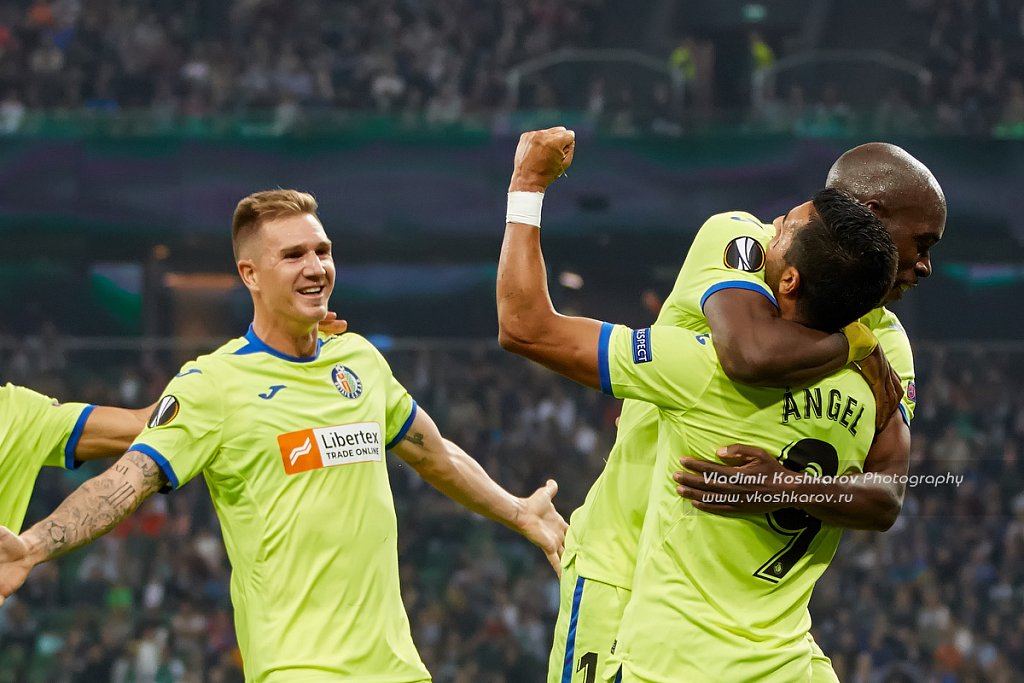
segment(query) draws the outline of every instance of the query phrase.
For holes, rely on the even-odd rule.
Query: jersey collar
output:
[[[292,356],[279,351],[271,347],[258,337],[254,331],[251,323],[247,332],[243,337],[247,343],[242,347],[233,353],[236,355],[245,355],[257,353],[266,353],[275,357],[291,362],[305,363],[313,361],[317,359],[324,340],[317,338],[316,351],[312,356]]]

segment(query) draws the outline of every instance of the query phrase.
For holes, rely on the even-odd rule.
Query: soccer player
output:
[[[899,415],[909,424],[916,401],[912,353],[905,333],[896,316],[880,306],[842,334],[825,334],[780,317],[774,296],[765,283],[764,256],[775,229],[747,213],[731,212],[711,217],[697,234],[673,289],[656,322],[714,334],[716,352],[728,377],[736,381],[765,386],[797,386],[822,377],[868,352],[877,337],[878,347],[861,361],[860,368],[884,389],[890,361],[905,389]],[[616,629],[629,594],[651,478],[652,454],[658,439],[656,407],[628,399],[624,403],[617,437],[604,469],[582,505],[572,516],[563,558],[562,597],[549,666],[548,683],[586,682],[584,659],[600,668],[614,641]],[[945,201],[935,178],[923,164],[896,146],[872,142],[850,150],[839,158],[828,174],[827,186],[847,191],[877,213],[898,246],[899,262],[896,281],[886,300],[896,299],[932,271],[929,250],[943,235],[946,214]],[[676,474],[682,492],[704,510],[723,513],[754,512],[752,491],[768,491],[779,462],[760,449],[735,446],[718,458],[734,467],[728,468],[698,459],[685,460],[689,471]],[[853,528],[884,529],[892,525],[903,503],[903,486],[881,480],[854,480],[833,486],[834,497],[854,495],[854,505],[837,505],[829,523]],[[909,429],[906,424],[885,425],[865,463],[865,472],[906,474],[909,460]],[[766,476],[769,484],[718,483],[729,479],[705,479],[705,471],[730,476],[738,473]],[[899,394],[877,391],[879,422],[888,420]],[[734,502],[702,503],[704,493],[732,493]],[[846,283],[824,284],[845,291]],[[757,476],[741,481],[758,482]]]
[[[626,662],[627,680],[706,680],[710,681],[811,680],[835,680],[830,667],[810,638],[806,604],[812,584],[831,557],[840,532],[829,524],[837,514],[818,505],[781,512],[782,504],[769,505],[775,516],[749,515],[740,519],[707,515],[676,496],[669,475],[679,452],[711,453],[738,435],[754,442],[776,441],[788,467],[799,470],[811,463],[826,475],[860,470],[874,434],[874,402],[862,381],[849,370],[807,390],[808,413],[786,415],[785,410],[804,398],[786,390],[736,386],[718,365],[710,335],[667,327],[612,333],[595,321],[562,317],[553,311],[547,293],[537,228],[540,202],[523,202],[517,191],[540,192],[570,163],[574,138],[562,128],[523,135],[517,152],[497,288],[502,345],[588,385],[661,404],[661,431],[653,485],[647,453],[636,453],[653,496],[642,538],[633,600],[620,631],[619,657]],[[886,233],[893,269],[886,280],[849,254],[870,254],[850,223],[831,233],[808,227],[808,207],[803,204],[775,222],[779,232],[766,251],[769,290],[782,316],[832,330],[875,305],[892,283],[896,251]],[[628,589],[580,579],[570,591],[573,608],[569,632],[572,638],[585,616],[603,627],[602,613],[619,611],[630,596]],[[604,654],[590,649],[578,661],[566,655],[562,680],[594,680]],[[853,294],[834,298],[821,279],[839,277]],[[720,573],[731,573],[722,583],[721,595],[710,583]],[[823,199],[822,220],[837,212]],[[881,227],[862,207],[859,219]],[[592,608],[586,615],[578,607],[589,598]],[[818,483],[797,490],[821,492]],[[755,566],[743,567],[773,547]],[[827,405],[822,413],[818,400],[823,391]],[[885,285],[870,295],[871,282]]]
[[[551,503],[557,488],[552,480],[528,498],[517,498],[498,486],[470,456],[440,435],[432,420],[393,376],[382,354],[356,333],[318,339],[316,322],[323,318],[335,279],[332,245],[318,219],[314,197],[291,189],[255,193],[238,203],[231,231],[237,269],[254,302],[254,318],[247,334],[186,365],[169,384],[143,433],[112,469],[79,487],[53,514],[20,536],[0,536],[0,597],[11,594],[34,565],[93,540],[127,517],[146,497],[163,488],[176,489],[200,473],[205,477],[218,515],[232,568],[231,590],[238,638],[248,682],[344,681],[419,682],[431,680],[414,646],[399,589],[395,511],[383,453],[390,448],[430,483],[460,504],[513,528],[541,547],[556,570],[566,525]]]
[[[42,467],[47,466],[75,469],[83,462],[95,459],[113,457],[123,454],[145,425],[151,407],[136,410],[79,403],[63,403],[27,388],[9,384],[0,387],[0,525],[20,531],[36,479]]]
[[[132,409],[76,403],[63,403],[27,388],[8,383],[0,388],[0,525],[10,530],[20,531],[35,482],[42,467],[50,466],[73,470],[86,461],[122,456],[144,427],[156,404],[140,409]],[[339,320],[336,313],[330,312],[319,324],[320,332],[341,335],[347,328],[347,321]]]

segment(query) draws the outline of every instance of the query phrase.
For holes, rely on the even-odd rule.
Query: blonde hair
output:
[[[253,193],[241,200],[234,211],[232,222],[232,247],[236,262],[240,257],[241,245],[257,233],[263,222],[296,215],[307,214],[317,216],[317,202],[311,194],[291,189],[276,189]]]

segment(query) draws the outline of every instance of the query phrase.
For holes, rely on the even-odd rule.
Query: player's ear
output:
[[[866,207],[879,218],[885,218],[889,216],[889,212],[887,208],[880,199],[872,198],[865,202]]]
[[[799,293],[801,282],[799,271],[793,265],[787,265],[783,270],[780,278],[778,287],[780,295],[792,297],[796,297]]]
[[[245,286],[251,290],[258,290],[258,279],[254,262],[250,259],[240,259],[237,263],[237,270]]]

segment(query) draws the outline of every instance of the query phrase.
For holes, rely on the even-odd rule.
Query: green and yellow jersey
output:
[[[0,524],[16,532],[20,531],[37,477],[43,465],[73,469],[77,466],[74,456],[78,442],[93,406],[80,403],[61,404],[54,399],[23,387],[7,384],[0,388]]]
[[[615,442],[603,471],[588,494],[584,504],[573,513],[566,539],[565,560],[575,559],[575,566],[581,576],[627,589],[631,587],[638,539],[647,505],[647,497],[658,434],[658,410],[647,403],[627,399],[624,403]],[[774,227],[745,212],[730,212],[711,216],[696,235],[672,290],[665,302],[655,324],[686,328],[698,333],[710,332],[702,307],[712,294],[725,289],[736,288],[758,292],[777,305],[773,293],[764,280],[764,262],[768,243],[774,236]],[[894,369],[901,377],[905,393],[900,409],[908,425],[916,404],[913,358],[909,340],[895,315],[881,306],[860,320],[874,332]],[[727,437],[718,446],[739,442],[739,438]]]
[[[231,588],[237,634],[247,681],[296,683],[342,680],[357,683],[410,683],[430,680],[413,643],[399,587],[395,513],[384,451],[402,439],[417,413],[415,401],[393,376],[387,362],[367,340],[353,333],[321,339],[315,356],[300,358],[284,355],[263,343],[250,328],[249,333],[186,365],[168,385],[148,425],[132,447],[156,460],[174,489],[202,473],[220,521],[232,569]]]
[[[598,358],[603,391],[614,396],[656,404],[660,421],[656,457],[645,519],[639,543],[632,595],[620,625],[612,665],[622,665],[623,681],[719,681],[760,683],[809,681],[812,661],[819,654],[809,636],[810,618],[807,608],[813,586],[833,557],[842,532],[795,507],[785,507],[767,515],[721,516],[699,511],[677,494],[672,476],[683,453],[713,461],[718,447],[733,442],[750,443],[778,455],[789,470],[831,477],[860,472],[874,436],[875,405],[870,388],[857,372],[846,368],[811,386],[795,389],[749,387],[732,382],[720,367],[710,335],[668,326],[635,330],[604,324]],[[818,501],[778,498],[772,502],[799,504]]]

